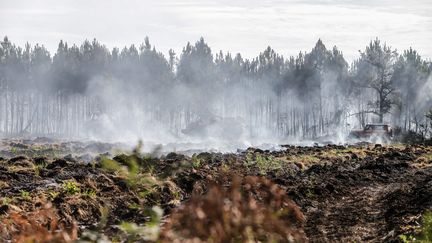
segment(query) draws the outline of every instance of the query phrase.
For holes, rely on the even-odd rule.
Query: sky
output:
[[[32,44],[41,43],[54,53],[60,40],[72,43],[80,44],[86,39],[96,39],[110,48],[128,46],[132,44],[138,45],[144,41],[145,36],[149,37],[152,44],[166,55],[171,47],[178,55],[187,42],[195,43],[202,35],[215,53],[221,50],[241,54],[249,59],[255,57],[269,45],[284,56],[295,56],[301,51],[310,51],[320,37],[328,49],[336,45],[341,50],[348,61],[353,61],[371,40],[377,37],[400,52],[413,46],[426,59],[432,58],[432,0],[271,0],[108,0],[0,0],[0,36],[8,36],[11,41],[22,46],[27,42]]]

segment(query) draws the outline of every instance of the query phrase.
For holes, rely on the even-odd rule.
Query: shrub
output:
[[[275,184],[266,179],[258,177],[247,177],[243,180],[233,176],[232,185],[227,189],[221,186],[213,186],[206,195],[195,195],[184,205],[179,208],[170,216],[161,236],[161,240],[167,242],[177,241],[182,242],[186,241],[237,242],[251,242],[256,241],[269,242],[273,241],[280,242],[305,242],[306,238],[300,226],[304,220],[304,216],[296,205],[286,196],[286,192]]]
[[[60,223],[58,216],[49,202],[44,207],[33,212],[12,212],[0,222],[1,227],[0,230],[2,240],[7,241],[12,240],[12,242],[71,242],[77,239],[77,228],[74,223],[67,232],[66,228]]]
[[[64,181],[62,185],[63,191],[67,194],[72,195],[77,194],[81,192],[81,190],[78,184],[74,181]]]

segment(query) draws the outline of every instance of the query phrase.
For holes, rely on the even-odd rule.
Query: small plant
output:
[[[78,184],[74,181],[64,181],[62,185],[62,186],[64,193],[71,195],[77,194],[81,192],[81,190]]]
[[[134,210],[140,209],[141,207],[142,206],[136,203],[130,203],[129,205],[128,203],[128,208]]]
[[[193,154],[191,158],[192,166],[194,168],[199,168],[201,166],[202,162],[202,160],[195,154]]]
[[[306,192],[306,197],[308,198],[312,198],[316,195],[315,194],[312,189],[308,188]]]
[[[49,192],[47,192],[50,199],[51,200],[55,200],[60,194],[60,193],[51,189],[49,190],[47,191]]]
[[[92,198],[96,198],[96,191],[92,189],[84,189],[82,193],[83,196],[86,197]]]
[[[415,241],[415,240],[414,236],[410,235],[400,235],[399,238],[403,243],[410,243]]]
[[[265,157],[259,154],[256,157],[256,165],[259,171],[259,174],[262,175],[266,175],[268,170],[269,165],[268,164],[268,159]]]
[[[12,201],[12,199],[8,197],[3,197],[1,201],[1,205],[9,205]]]
[[[12,147],[11,149],[11,153],[16,155],[17,153],[18,155],[18,149],[16,147]]]
[[[40,169],[42,169],[38,166],[34,166],[34,171],[36,176],[40,176]]]
[[[24,190],[20,190],[20,195],[23,200],[27,201],[31,201],[31,197],[29,192]]]
[[[423,215],[423,223],[421,232],[420,242],[432,242],[432,213],[430,210]]]

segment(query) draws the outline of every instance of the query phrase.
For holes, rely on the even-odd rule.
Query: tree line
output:
[[[243,58],[241,54],[218,52],[214,53],[202,37],[194,44],[188,43],[178,55],[171,49],[166,57],[152,45],[147,37],[141,45],[109,49],[96,40],[86,41],[79,46],[60,41],[57,50],[53,55],[42,45],[16,46],[5,36],[0,46],[0,131],[5,137],[23,134],[81,137],[105,128],[106,132],[125,131],[141,136],[178,138],[183,136],[182,130],[195,122],[216,117],[241,121],[249,138],[314,138],[346,132],[354,127],[360,127],[372,122],[379,123],[389,123],[403,132],[413,132],[426,137],[430,135],[432,114],[432,61],[422,59],[419,53],[411,48],[400,53],[378,39],[372,40],[359,54],[358,59],[349,64],[336,46],[328,50],[320,39],[311,51],[286,58],[269,46],[254,59]]]

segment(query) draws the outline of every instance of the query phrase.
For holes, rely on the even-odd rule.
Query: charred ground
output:
[[[92,241],[98,238],[165,241],[193,239],[223,241],[234,238],[260,240],[271,239],[282,241],[292,240],[318,242],[351,241],[400,241],[400,235],[413,235],[419,232],[423,214],[432,208],[432,147],[416,145],[398,145],[386,146],[367,144],[348,146],[302,147],[287,146],[281,151],[266,151],[251,148],[237,154],[203,153],[186,156],[179,153],[171,153],[160,156],[142,153],[137,149],[130,153],[120,153],[117,145],[97,143],[59,142],[43,139],[30,140],[3,140],[0,162],[0,219],[3,223],[2,239],[24,239],[32,236],[35,230],[40,233],[41,228],[23,227],[24,222],[52,222],[54,217],[59,225],[47,227],[49,232],[56,237],[66,240],[78,237]],[[151,222],[161,225],[159,234],[148,231]],[[164,216],[160,218],[159,209],[153,206],[160,206]],[[43,221],[39,215],[43,215],[50,220]],[[68,234],[57,235],[59,229]]]

